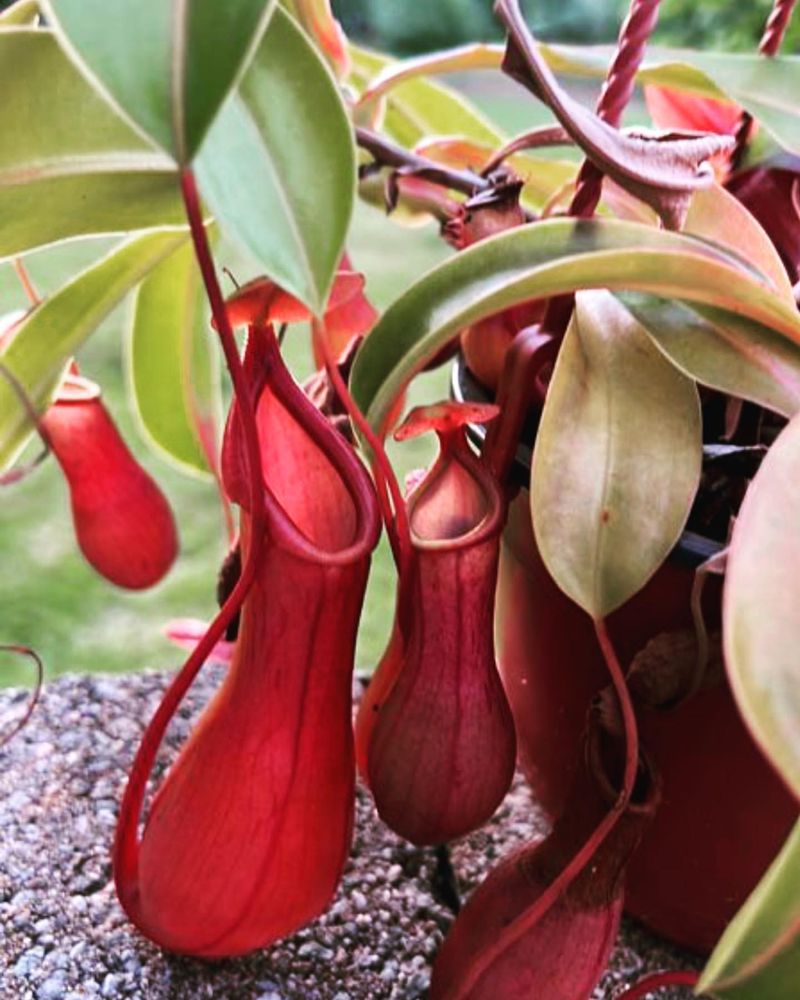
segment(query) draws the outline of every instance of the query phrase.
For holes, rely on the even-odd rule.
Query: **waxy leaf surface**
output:
[[[398,393],[457,332],[484,317],[532,299],[592,287],[641,290],[715,306],[721,310],[757,320],[794,344],[800,344],[800,318],[790,305],[732,257],[702,241],[637,224],[607,220],[577,222],[567,219],[554,219],[499,234],[468,249],[429,272],[392,304],[365,342],[355,362],[351,387],[374,427],[382,426]]]
[[[800,800],[800,614],[800,574],[800,416],[795,416],[773,443],[748,490],[735,523],[728,560],[723,605],[725,664],[736,701],[754,738]]]
[[[604,617],[636,593],[661,564],[681,534],[699,482],[702,448],[700,409],[696,386],[661,354],[627,310],[608,291],[579,292],[573,318],[559,352],[536,439],[531,475],[531,501],[536,539],[544,562],[561,589],[594,618]]]
[[[203,473],[209,471],[209,451],[214,452],[217,445],[215,433],[220,407],[216,352],[211,349],[207,311],[200,275],[189,243],[180,246],[145,278],[137,292],[128,356],[131,386],[136,409],[146,436],[166,455],[184,467]]]
[[[212,121],[242,72],[269,19],[276,0],[227,0],[222,4],[209,0],[84,0],[48,0],[47,9],[67,45],[91,80],[148,136],[179,163],[188,164],[196,154]]]
[[[764,406],[789,418],[800,410],[800,345],[761,323],[720,308],[657,297],[641,293],[622,292],[618,296],[663,352],[683,371],[705,385]]]
[[[183,223],[183,214],[177,178],[172,162],[139,135],[98,96],[62,50],[49,30],[21,28],[0,32],[0,203],[0,258],[16,255],[40,246],[79,235],[118,232]]]
[[[794,1000],[800,978],[800,821],[798,821],[786,844],[748,900],[728,927],[709,960],[698,985],[698,992],[708,992],[722,1000],[753,1000],[759,998],[774,1000]]]
[[[76,277],[33,311],[20,326],[8,348],[0,355],[0,359],[19,382],[34,406],[43,410],[56,390],[66,363],[105,317],[150,270],[188,238],[185,232],[157,232],[130,239]],[[27,415],[7,379],[0,380],[0,467],[6,466],[14,457],[32,429]]]
[[[203,194],[223,229],[253,254],[274,281],[319,314],[330,289],[350,220],[355,192],[355,155],[350,125],[333,76],[303,32],[282,9],[278,9],[233,98],[228,102],[211,129],[197,162],[197,172]]]

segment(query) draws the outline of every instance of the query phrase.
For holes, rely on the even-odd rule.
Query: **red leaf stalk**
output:
[[[597,102],[596,110],[599,117],[616,127],[620,125],[623,114],[635,87],[635,77],[644,56],[647,44],[657,22],[660,0],[631,0],[629,12],[620,29],[617,50]],[[569,209],[569,214],[578,218],[589,218],[594,214],[602,194],[603,173],[588,159],[583,163],[577,178],[575,191]],[[574,300],[574,296],[560,296],[549,302],[543,325],[546,330],[562,336],[568,323]]]
[[[103,404],[97,387],[79,376],[69,375],[65,381],[56,400],[40,419],[39,425],[67,480],[77,541],[85,558],[99,573],[116,585],[131,589],[142,589],[154,585],[166,574],[176,557],[178,546],[176,528],[169,504],[158,486],[133,457]]]
[[[796,0],[775,0],[765,26],[758,48],[759,54],[768,58],[777,55],[790,22]],[[734,172],[741,166],[750,136],[753,123],[752,116],[746,111],[742,111],[735,135],[735,146],[730,158],[730,172]]]
[[[28,722],[38,702],[42,689],[44,673],[44,667],[40,656],[31,647],[17,644],[0,644],[0,651],[9,652],[28,657],[33,662],[35,669],[35,675],[34,688],[22,716],[14,723],[9,731],[0,737],[0,748],[4,747]]]
[[[393,830],[416,844],[438,844],[465,834],[487,820],[507,792],[513,773],[516,747],[512,716],[496,669],[493,640],[493,614],[500,532],[506,507],[497,483],[467,444],[460,421],[477,417],[474,413],[456,415],[452,403],[411,414],[419,429],[436,428],[441,442],[441,455],[407,500],[414,559],[401,582],[396,625],[388,651],[358,715],[358,738],[378,812]]]
[[[658,805],[660,787],[650,776],[642,794],[622,811],[614,828],[593,853],[592,861],[561,892],[537,922],[528,924],[523,934],[508,934],[509,929],[535,908],[606,813],[615,791],[608,774],[602,741],[610,739],[594,717],[590,724],[586,762],[579,770],[567,804],[549,836],[540,843],[524,847],[503,860],[474,893],[452,927],[433,969],[431,1000],[477,1000],[491,995],[509,1000],[540,997],[550,1000],[577,1000],[591,995],[604,970],[617,934],[623,906],[625,867]]]
[[[618,995],[617,1000],[641,1000],[658,990],[674,986],[683,986],[692,987],[696,985],[699,980],[699,973],[695,970],[673,970],[662,972],[658,972],[647,976]]]
[[[632,0],[628,15],[621,26],[617,50],[598,100],[596,110],[599,117],[616,127],[620,125],[624,111],[629,102],[635,86],[635,77],[645,53],[647,43],[657,23],[660,0]],[[583,165],[577,180],[575,193],[568,214],[581,218],[587,218],[593,215],[601,196],[603,174],[588,159]]]
[[[284,367],[272,331],[251,329],[245,368],[259,381],[257,421],[264,478],[262,487],[268,530],[258,538],[253,534],[241,406],[233,407],[226,430],[222,467],[230,498],[242,506],[242,548],[246,559],[256,552],[256,579],[243,605],[240,632],[229,672],[154,799],[130,881],[124,886],[126,909],[145,934],[171,950],[209,957],[239,954],[262,947],[302,926],[324,908],[335,890],[348,851],[352,826],[354,770],[350,691],[356,632],[372,549],[377,541],[379,522],[371,480],[350,447],[309,402]]]
[[[493,943],[475,955],[459,980],[459,992],[451,995],[460,999],[474,996],[473,991],[501,954],[507,952],[513,954],[518,944],[527,940],[554,907],[569,896],[573,883],[594,864],[595,857],[609,838],[628,809],[635,786],[639,757],[638,730],[634,711],[624,674],[609,637],[603,620],[595,620],[595,627],[598,640],[609,671],[622,718],[625,742],[623,778],[617,799],[560,870],[527,907],[521,907],[503,923],[502,932],[495,937]]]

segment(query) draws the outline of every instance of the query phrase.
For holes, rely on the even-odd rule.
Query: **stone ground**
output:
[[[426,996],[430,963],[452,919],[436,880],[433,853],[414,848],[392,835],[378,820],[366,792],[358,791],[356,840],[340,890],[330,910],[307,928],[276,946],[243,959],[209,963],[165,955],[130,927],[117,903],[110,879],[109,852],[123,780],[144,724],[156,706],[167,680],[164,674],[143,673],[121,677],[65,676],[48,685],[29,725],[0,752],[0,996],[5,1000],[76,1000],[80,998],[143,998],[147,1000],[372,1000],[411,1000]],[[498,857],[545,827],[519,781],[490,825],[453,848],[453,861],[463,892],[469,892]],[[611,1000],[622,984],[654,969],[690,965],[692,959],[664,945],[637,924],[626,921],[609,971],[593,997]],[[212,669],[195,686],[173,727],[161,763],[168,763],[220,675]],[[0,726],[24,706],[26,691],[0,692]],[[674,1000],[690,996],[689,991],[672,990]]]

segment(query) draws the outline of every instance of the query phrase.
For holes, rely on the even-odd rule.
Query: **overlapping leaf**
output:
[[[580,292],[551,380],[537,436],[531,472],[531,502],[537,545],[549,572],[564,591],[594,618],[604,617],[636,593],[662,563],[681,535],[699,482],[702,452],[701,416],[696,386],[661,354],[628,311],[607,291]]]
[[[67,361],[108,314],[147,273],[188,238],[185,232],[155,232],[130,239],[76,277],[51,297],[45,300],[19,327],[12,342],[0,358],[19,383],[34,406],[43,409],[56,390]],[[32,430],[28,416],[8,381],[0,380],[0,469],[11,461]]]
[[[800,800],[800,658],[796,652],[800,646],[800,573],[800,415],[794,417],[773,443],[745,497],[734,527],[727,567],[723,608],[725,661],[735,698],[752,734]]]
[[[409,147],[430,136],[455,135],[494,147],[503,141],[502,135],[489,120],[463,97],[444,85],[409,74],[409,78],[397,82],[385,102],[385,110],[381,116],[384,130],[398,142]],[[390,58],[351,44],[350,49],[352,64],[350,82],[360,92],[370,81],[394,63]],[[373,108],[368,107],[363,110],[369,114],[380,113]]]
[[[353,372],[353,389],[375,428],[381,425],[391,408],[393,400],[406,384],[459,330],[490,314],[531,299],[586,288],[633,289],[707,305],[771,328],[783,346],[800,360],[800,316],[751,269],[706,242],[632,223],[607,220],[576,222],[566,219],[554,219],[501,234],[460,253],[422,278],[388,309],[361,349]],[[702,336],[715,337],[714,328],[707,323]]]
[[[355,155],[349,122],[333,76],[307,38],[287,14],[278,9],[234,97],[228,102],[211,129],[196,164],[202,192],[224,230],[257,257],[269,276],[317,312],[322,308],[332,282],[350,220],[355,192]]]
[[[764,406],[790,418],[800,410],[800,355],[797,345],[766,325],[723,309],[636,293],[620,293],[620,299],[643,326],[661,350],[683,371],[705,385]]]
[[[47,8],[63,39],[89,77],[140,129],[180,163],[190,163],[221,106],[236,83],[265,28],[276,0],[228,0],[223,4],[207,0],[63,0],[48,0]]]
[[[0,259],[63,239],[86,234],[118,232],[182,223],[183,217],[176,175],[171,161],[140,137],[97,95],[46,30],[21,28],[0,32],[0,216]]]
[[[211,349],[207,310],[199,271],[190,245],[186,242],[155,267],[142,283],[137,293],[128,354],[131,389],[136,410],[147,437],[171,459],[185,468],[202,473],[209,471],[209,455],[216,447],[216,432],[220,406],[216,352]]]
[[[38,0],[18,0],[0,14],[0,28],[11,26],[25,26],[34,24],[40,12]]]
[[[800,57],[782,56],[766,59],[754,53],[736,53],[706,52],[649,45],[637,76],[637,82],[654,84],[707,97],[735,102],[745,108],[769,130],[777,142],[792,152],[800,153],[800,108],[791,96],[800,86]],[[421,74],[454,72],[466,69],[500,69],[505,49],[500,44],[462,47],[375,68],[366,86],[370,103],[381,98],[391,99],[394,91],[417,79]],[[552,71],[568,75],[599,79],[605,78],[615,50],[606,46],[576,46],[541,44],[537,47]]]
[[[800,978],[800,820],[782,850],[743,907],[728,927],[707,964],[698,987],[698,992],[708,992],[722,1000],[794,1000]]]

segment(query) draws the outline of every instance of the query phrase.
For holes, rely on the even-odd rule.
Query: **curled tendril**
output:
[[[0,748],[5,747],[10,741],[28,722],[35,708],[40,696],[43,684],[44,670],[43,662],[38,653],[30,647],[18,644],[0,644],[0,652],[7,652],[29,657],[35,665],[36,675],[34,688],[22,716],[12,726],[9,732],[0,735]]]

